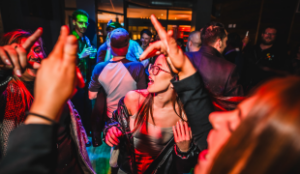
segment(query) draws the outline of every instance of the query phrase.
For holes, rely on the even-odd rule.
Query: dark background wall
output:
[[[193,17],[192,25],[198,29],[200,28],[211,19],[217,21],[224,23],[229,32],[238,32],[243,38],[247,30],[249,33],[250,39],[253,44],[257,40],[259,43],[262,28],[268,25],[273,24],[277,25],[279,30],[278,37],[279,42],[290,45],[292,47],[300,43],[300,13],[295,13],[299,0],[213,0],[194,0],[193,7]],[[71,9],[81,8],[87,11],[90,15],[89,21],[91,25],[88,29],[87,35],[95,47],[96,45],[96,7],[96,3],[100,0],[15,0],[0,0],[0,10],[3,25],[0,25],[0,31],[8,32],[9,31],[20,28],[31,31],[35,31],[39,27],[44,27],[44,33],[42,37],[44,41],[44,45],[47,53],[52,49],[58,37],[60,29],[60,26],[65,24],[65,2],[74,1],[76,5]],[[228,24],[236,24],[236,28],[228,28]],[[259,23],[259,18],[261,19]]]
[[[0,6],[4,32],[8,32],[17,29],[22,29],[33,32],[39,27],[43,27],[44,33],[42,36],[44,42],[44,46],[47,54],[51,51],[59,35],[61,25],[65,24],[64,23],[63,19],[63,5],[61,0],[0,0]]]
[[[299,0],[235,0],[214,0],[213,8],[212,12],[213,20],[215,20],[223,23],[228,30],[228,32],[237,32],[244,38],[246,31],[249,31],[249,36],[252,43],[259,42],[263,28],[269,25],[275,25],[278,29],[277,41],[283,44],[287,44],[292,46],[300,43],[300,13],[295,13]],[[236,28],[228,28],[228,24],[236,24]],[[260,23],[259,21],[260,15],[261,16]]]

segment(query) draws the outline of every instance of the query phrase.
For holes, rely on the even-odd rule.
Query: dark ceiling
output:
[[[132,2],[132,3],[141,5],[146,7],[161,8],[178,9],[191,9],[196,1],[197,0],[127,0],[128,2]]]

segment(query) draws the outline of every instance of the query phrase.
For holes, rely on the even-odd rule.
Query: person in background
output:
[[[237,67],[238,71],[240,75],[242,74],[243,62],[242,51],[241,53],[242,42],[240,37],[239,34],[235,33],[231,33],[229,34],[228,35],[228,39],[226,44],[227,46],[225,49],[224,54],[224,58],[232,63],[234,63]]]
[[[107,24],[106,30],[107,34],[106,41],[101,45],[100,46],[97,52],[97,63],[98,63],[110,60],[111,59],[110,48],[110,35],[113,30],[118,28],[122,28],[121,24],[118,22],[112,22],[112,20],[110,20]]]
[[[1,101],[0,101],[2,117],[0,124],[1,130],[0,134],[1,150],[1,158],[5,158],[9,136],[11,131],[23,124],[27,116],[26,112],[31,108],[32,102],[37,98],[34,95],[34,85],[38,69],[46,56],[43,49],[42,39],[39,39],[33,43],[31,47],[27,48],[27,56],[16,59],[18,57],[14,57],[9,60],[16,67],[24,67],[19,71],[18,71],[13,75],[11,70],[2,67],[0,70],[0,81],[5,82],[0,88],[1,92]],[[87,154],[85,145],[88,140],[85,132],[82,126],[80,117],[70,101],[67,101],[63,107],[59,122],[60,123],[56,132],[57,135],[54,143],[56,147],[55,154],[57,154],[56,159],[55,173],[94,173],[89,159]],[[31,33],[21,30],[17,30],[5,34],[2,38],[1,43],[6,46],[1,47],[1,58],[5,58],[3,51],[7,52],[11,46],[14,48],[16,52],[22,51],[22,45],[26,45],[28,38],[31,38]],[[18,73],[23,70],[24,73],[20,76]],[[83,85],[83,80],[81,75],[81,82]],[[26,69],[25,63],[29,65]],[[41,28],[37,32],[41,32]],[[47,93],[47,90],[42,92]]]
[[[121,98],[126,95],[126,93],[132,90],[140,89],[144,89],[147,87],[146,82],[146,78],[143,65],[137,61],[131,61],[126,58],[127,53],[129,45],[129,34],[124,28],[119,28],[112,31],[110,38],[111,51],[113,58],[109,61],[98,63],[93,71],[92,79],[89,88],[89,97],[91,100],[97,98],[97,102],[94,109],[100,108],[104,108],[101,110],[106,110],[106,112],[102,112],[101,111],[102,115],[97,115],[93,116],[92,124],[93,132],[93,145],[96,146],[101,144],[101,133],[104,127],[104,122],[112,117],[112,112],[117,109],[118,103]],[[116,173],[118,169],[114,162],[110,162],[111,169],[112,173]],[[101,97],[99,99],[96,97]]]
[[[275,43],[277,35],[277,31],[276,27],[272,26],[268,26],[264,28],[264,29],[261,35],[261,42],[245,51],[244,57],[245,63],[243,82],[244,87],[246,94],[252,89],[258,86],[262,83],[272,78],[277,77],[284,76],[286,75],[285,70],[287,58],[287,53],[285,49],[281,46]]]
[[[223,58],[222,54],[226,47],[227,38],[227,32],[221,23],[212,23],[211,25],[204,27],[201,33],[202,45],[199,51],[195,52],[187,52],[186,54],[189,58],[202,77],[204,83],[206,88],[210,93],[216,109],[220,110],[235,109],[236,104],[232,103],[227,100],[229,96],[243,96],[243,90],[241,85],[239,85],[239,76],[237,66]]]
[[[291,73],[295,75],[300,76],[300,45],[298,45],[294,51],[292,53],[292,58],[293,58],[290,64]]]
[[[92,69],[92,63],[91,59],[94,59],[96,50],[97,49],[93,48],[88,37],[85,34],[87,29],[89,25],[88,20],[89,16],[87,12],[83,10],[79,9],[75,11],[74,11],[72,15],[72,23],[74,27],[74,28],[71,33],[77,38],[78,42],[78,57],[77,62],[78,60],[78,66],[82,74],[85,81],[86,86],[83,89],[79,88],[77,89],[78,91],[74,97],[73,96],[72,101],[77,109],[79,113],[82,117],[82,120],[87,133],[88,133],[89,136],[91,131],[90,119],[92,111],[92,104],[90,100],[88,98],[88,90],[87,86],[88,86],[90,80],[90,76]],[[88,142],[87,146],[90,146],[91,144],[92,143]]]
[[[112,20],[110,20],[107,25],[107,27],[106,29],[108,34],[107,35],[106,41],[99,47],[97,54],[97,63],[102,62],[108,61],[114,56],[111,54],[110,37],[110,33],[114,30],[118,28],[122,28],[121,24],[120,24],[117,22],[112,22]],[[129,45],[127,53],[126,58],[131,61],[139,61],[139,58],[140,56],[143,52],[143,50],[138,43],[138,42],[135,41],[130,39],[129,41]],[[148,61],[141,62],[144,66],[145,68],[148,64]]]
[[[141,40],[141,46],[144,51],[147,47],[148,47],[150,43],[152,38],[152,34],[150,30],[146,29],[143,29],[140,33],[140,38],[141,36],[140,42]]]
[[[199,31],[194,31],[192,32],[191,32],[188,38],[188,40],[186,46],[186,51],[189,52],[195,52],[199,51],[199,50],[201,47],[202,42],[201,41],[201,32]]]

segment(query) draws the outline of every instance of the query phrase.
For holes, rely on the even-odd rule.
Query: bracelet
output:
[[[26,112],[26,115],[31,115],[39,117],[49,121],[54,124],[56,124],[56,121],[53,120],[44,116],[34,113],[28,112]]]

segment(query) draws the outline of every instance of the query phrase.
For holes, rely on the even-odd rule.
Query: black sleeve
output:
[[[56,126],[48,125],[28,124],[30,125],[22,125],[14,130],[11,134],[9,139],[7,152],[5,156],[0,164],[0,173],[11,174],[22,174],[26,173],[35,174],[47,174],[54,173],[55,165],[56,164],[55,146]]]
[[[183,104],[185,112],[187,116],[189,124],[192,130],[193,136],[197,145],[201,151],[207,148],[207,136],[212,127],[208,119],[209,114],[213,111],[213,106],[211,101],[202,81],[201,75],[197,71],[195,74],[189,77],[179,81],[172,80],[172,84],[180,99]]]
[[[235,70],[234,68],[231,74],[227,80],[226,87],[224,92],[224,96],[243,96],[243,89],[241,85],[239,85],[239,75],[237,67],[235,67]]]
[[[107,44],[105,41],[99,48],[97,52],[97,63],[104,62],[106,54],[107,48]]]
[[[102,144],[101,133],[108,118],[106,114],[107,109],[106,98],[106,93],[104,90],[104,88],[100,88],[97,95],[96,101],[94,107],[92,111],[91,122],[92,120],[91,126],[92,124],[92,142],[94,147],[100,146]]]
[[[143,65],[141,65],[139,74],[137,84],[137,89],[146,89],[147,87],[146,81],[146,77],[145,70]]]

